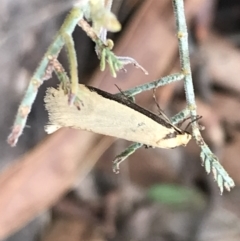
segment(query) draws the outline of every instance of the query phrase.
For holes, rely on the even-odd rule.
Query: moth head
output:
[[[177,136],[177,137],[179,141],[179,143],[182,143],[181,146],[186,146],[190,140],[191,140],[192,136],[190,133],[186,132],[185,132],[181,134]]]
[[[181,131],[182,132],[175,132],[167,134],[165,137],[157,142],[157,146],[161,148],[169,149],[178,147],[179,146],[186,146],[192,137],[190,133]]]

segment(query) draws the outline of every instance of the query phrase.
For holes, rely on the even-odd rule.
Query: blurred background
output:
[[[152,149],[140,149],[121,165],[120,174],[116,175],[112,172],[112,160],[131,143],[82,131],[63,129],[48,137],[44,131],[44,126],[47,122],[47,114],[44,108],[43,98],[47,86],[57,86],[55,75],[41,86],[28,120],[27,126],[16,147],[12,148],[6,143],[19,104],[31,77],[38,64],[72,6],[73,1],[55,0],[17,0],[13,1],[1,0],[0,15],[0,181],[0,240],[29,241],[73,240],[152,241],[231,241],[240,240],[240,177],[238,173],[240,169],[239,155],[240,151],[240,84],[239,80],[240,66],[240,0],[225,1],[221,0],[185,0],[186,14],[189,30],[189,38],[194,84],[197,97],[198,114],[202,116],[200,123],[206,128],[202,133],[206,141],[237,185],[231,192],[220,196],[218,188],[211,175],[207,175],[202,167],[198,148],[193,139],[186,148],[181,147],[172,150]],[[103,73],[99,71],[99,62],[94,51],[94,44],[78,26],[74,33],[74,37],[78,60],[79,79],[81,83],[92,85],[112,93],[118,92],[116,85],[123,90],[142,84],[179,71],[178,48],[171,0],[114,0],[113,9],[122,24],[123,28],[121,32],[109,35],[115,42],[114,52],[119,55],[134,57],[149,73],[148,77],[132,66],[127,66],[127,73],[120,72],[116,79],[112,78],[108,71]],[[179,82],[158,89],[156,94],[160,106],[169,117],[184,108],[185,102],[183,83]],[[154,94],[150,91],[139,95],[136,99],[137,103],[157,113],[158,110],[152,96]],[[63,49],[58,60],[68,69],[66,54]]]

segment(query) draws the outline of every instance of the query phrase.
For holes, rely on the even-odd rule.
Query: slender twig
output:
[[[134,96],[142,92],[156,88],[162,86],[175,82],[182,80],[184,78],[184,74],[180,73],[175,73],[177,74],[172,74],[161,78],[152,82],[141,85],[138,86],[128,90],[124,91],[123,93],[128,96]],[[120,92],[119,94],[121,94]]]
[[[17,142],[20,135],[21,135],[26,124],[27,118],[30,111],[35,100],[38,90],[38,88],[42,85],[43,81],[49,79],[51,76],[51,68],[48,68],[49,62],[48,56],[52,56],[57,57],[60,51],[65,43],[61,33],[65,32],[69,35],[71,35],[80,19],[83,17],[82,6],[75,6],[71,11],[65,20],[53,42],[49,47],[43,58],[30,81],[29,85],[21,103],[18,109],[17,115],[13,126],[12,131],[8,138],[8,142],[11,146],[15,146]]]
[[[223,191],[224,187],[229,191],[235,185],[233,180],[229,176],[227,172],[224,169],[219,162],[217,158],[211,151],[204,141],[201,135],[198,124],[195,120],[197,116],[197,107],[196,107],[192,76],[190,62],[189,58],[188,35],[186,22],[184,10],[184,5],[183,0],[172,0],[176,22],[179,50],[181,70],[184,75],[184,85],[186,97],[187,104],[187,108],[189,109],[192,122],[191,124],[192,128],[192,133],[197,143],[201,149],[201,153],[200,155],[203,161],[203,163],[208,174],[212,170],[214,177],[218,184],[221,194]]]

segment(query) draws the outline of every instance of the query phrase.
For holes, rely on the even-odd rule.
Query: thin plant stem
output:
[[[142,92],[156,88],[162,86],[175,82],[182,80],[184,78],[184,74],[180,73],[175,73],[177,74],[172,74],[161,78],[152,82],[141,85],[138,86],[122,92],[128,96],[134,96]],[[120,92],[119,94],[121,94]]]
[[[65,43],[62,33],[65,32],[70,35],[71,35],[80,19],[83,17],[82,6],[75,6],[70,12],[66,18],[57,35],[45,54],[34,74],[30,81],[29,85],[21,103],[18,109],[17,115],[14,122],[11,133],[8,137],[7,141],[11,146],[15,146],[17,142],[19,137],[22,133],[26,123],[28,115],[30,112],[38,91],[38,89],[42,84],[43,82],[51,77],[51,68],[49,68],[49,61],[48,56],[52,56],[56,58],[61,50]]]
[[[202,137],[200,132],[198,123],[195,121],[197,116],[197,109],[195,101],[195,97],[192,78],[191,68],[190,63],[188,41],[188,35],[186,22],[184,10],[184,4],[183,0],[172,0],[175,18],[176,20],[177,31],[179,50],[181,70],[184,75],[184,87],[186,96],[187,106],[189,110],[192,121],[191,125],[192,127],[192,134],[201,149],[201,157],[207,173],[213,172],[215,180],[216,180],[220,189],[220,193],[222,194],[224,187],[229,191],[235,185],[233,180],[229,176],[219,162],[217,158],[211,151],[204,141]]]

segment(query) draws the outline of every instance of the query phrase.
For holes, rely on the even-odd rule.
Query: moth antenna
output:
[[[194,122],[197,122],[200,118],[201,120],[202,116],[198,116],[200,115],[196,116],[196,118],[188,123],[185,129],[185,132],[187,130],[190,125]],[[204,130],[206,128],[204,126],[200,125],[199,126],[200,130]],[[190,118],[189,116],[188,118],[187,118],[184,120],[183,121],[181,124],[182,125],[186,120]]]
[[[118,89],[121,94],[125,96],[125,95],[121,88],[116,84],[115,85],[117,89]]]
[[[156,97],[156,88],[153,88],[153,97],[155,104],[156,104],[159,111],[159,115],[161,115],[167,122],[171,123],[171,122],[167,116],[165,115],[163,110],[161,109]]]
[[[123,96],[128,100],[134,103],[135,103],[134,98],[135,97],[127,96],[117,84],[115,84],[116,87]]]
[[[159,105],[159,104],[156,97],[156,88],[154,88],[153,91],[153,97],[154,101],[157,106],[160,113],[161,114],[163,112]]]
[[[176,125],[179,127],[181,127],[185,121],[189,120],[190,119],[192,118],[190,116],[185,118],[184,119]],[[184,129],[186,130],[192,122],[191,120],[187,125],[188,126]],[[195,120],[194,119],[194,121],[195,121]]]

